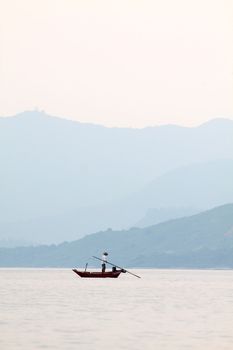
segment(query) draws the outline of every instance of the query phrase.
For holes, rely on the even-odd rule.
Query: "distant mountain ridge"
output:
[[[136,267],[195,268],[233,268],[233,204],[228,204],[189,217],[177,219],[145,228],[141,229],[135,228],[125,231],[116,231],[108,230],[87,236],[77,241],[58,245],[8,249],[6,248],[0,248],[0,266],[11,267],[9,266],[46,267],[67,267],[84,266],[87,260],[93,267],[96,263],[94,260],[90,259],[92,255],[100,256],[103,250],[109,251],[109,259],[120,265]]]
[[[215,120],[194,128],[187,128],[169,125],[142,129],[108,128],[102,126],[86,124],[48,116],[43,112],[26,112],[12,118],[0,118],[0,160],[1,164],[0,181],[0,240],[27,240],[31,242],[56,242],[74,239],[86,234],[109,227],[124,228],[134,225],[141,220],[149,209],[158,208],[193,206],[196,211],[232,201],[232,187],[230,183],[231,169],[232,156],[233,142],[233,120]],[[198,188],[184,192],[174,191],[184,182],[183,169],[193,169],[203,167],[199,172],[200,188],[208,188],[208,195],[197,198]],[[211,195],[209,179],[202,175],[214,163],[219,175],[213,175],[213,196]],[[192,171],[188,176],[190,184],[194,185]],[[169,193],[169,184],[173,183],[173,192]]]
[[[35,244],[47,243],[48,244],[74,240],[86,234],[109,228],[118,229],[129,228],[133,226],[140,227],[144,227],[164,221],[197,213],[207,208],[233,201],[233,188],[232,184],[233,172],[233,161],[220,161],[203,164],[195,164],[188,167],[177,169],[157,179],[139,191],[123,199],[110,202],[102,205],[78,208],[62,215],[41,218],[24,221],[10,222],[0,222],[0,239],[10,239],[14,241],[21,240],[32,242]],[[149,209],[156,214],[148,220],[145,216]],[[11,240],[8,245],[11,246]]]
[[[229,125],[233,122],[233,118],[216,117],[208,120],[195,126],[185,126],[178,124],[174,124],[172,123],[147,126],[139,128],[135,127],[121,127],[117,126],[117,127],[111,126],[113,127],[106,126],[102,124],[97,123],[83,122],[69,118],[65,116],[58,116],[46,114],[48,113],[43,110],[35,109],[33,110],[28,110],[21,112],[17,113],[16,115],[0,116],[0,119],[7,121],[16,119],[28,119],[28,121],[35,119],[50,118],[58,120],[77,124],[84,126],[88,126],[104,128],[109,129],[129,129],[133,131],[143,130],[147,129],[164,128],[171,127],[189,129],[198,128],[208,126],[212,124],[213,126],[217,125],[218,128],[220,124],[225,125],[229,124]]]
[[[142,218],[132,226],[143,228],[154,225],[157,223],[163,222],[174,219],[189,216],[196,214],[199,210],[197,208],[187,207],[177,207],[179,208],[173,207],[168,207],[164,208],[150,208],[146,213],[144,217]]]

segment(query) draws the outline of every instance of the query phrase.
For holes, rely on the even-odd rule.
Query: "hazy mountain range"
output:
[[[75,122],[49,116],[42,112],[33,111],[6,118],[0,118],[0,160],[1,164],[0,181],[0,244],[7,245],[34,243],[53,243],[76,239],[88,233],[109,228],[120,229],[135,226],[145,226],[172,218],[193,214],[205,209],[233,201],[233,188],[232,184],[233,172],[233,120],[217,119],[194,128],[187,128],[171,125],[141,129],[113,128]]]
[[[233,268],[233,204],[229,204],[192,216],[173,220],[145,228],[134,228],[122,231],[116,231],[108,230],[89,235],[79,240],[72,242],[58,245],[31,247],[11,248],[0,248],[0,266],[51,267],[71,267],[84,266],[87,261],[90,266],[101,266],[92,258],[92,255],[101,256],[103,250],[109,251],[109,260],[121,266],[146,267],[170,267],[193,268]]]

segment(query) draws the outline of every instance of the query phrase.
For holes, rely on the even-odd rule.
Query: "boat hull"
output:
[[[77,275],[83,278],[118,278],[122,271],[120,270],[112,271],[98,272],[80,271],[76,269],[72,269]]]

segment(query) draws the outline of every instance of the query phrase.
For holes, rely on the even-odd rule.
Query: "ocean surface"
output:
[[[131,350],[179,350],[186,349],[215,350],[233,349],[233,270],[131,270],[143,277],[139,279],[127,274],[123,274],[117,279],[82,279],[73,273],[71,269],[0,269],[0,350],[30,350],[45,349],[68,350],[119,350],[124,349]]]

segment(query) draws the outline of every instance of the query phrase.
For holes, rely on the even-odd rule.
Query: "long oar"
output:
[[[142,278],[141,277],[123,268],[118,266],[115,264],[113,264],[107,261],[105,261],[107,264],[111,265],[123,270],[132,275],[138,278]],[[101,261],[103,261],[102,259],[95,256],[92,257]]]

